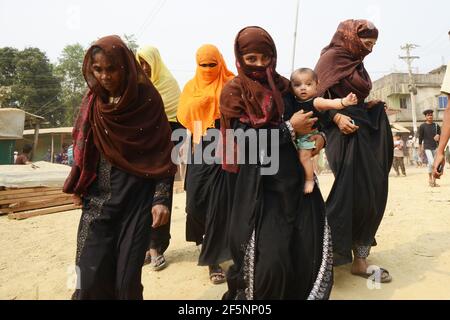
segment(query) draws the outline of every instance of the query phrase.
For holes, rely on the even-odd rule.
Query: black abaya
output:
[[[312,193],[307,195],[303,194],[304,170],[300,163],[289,132],[285,125],[281,124],[279,128],[270,128],[280,133],[280,145],[275,147],[279,153],[279,171],[273,175],[261,175],[261,165],[255,164],[240,165],[236,184],[230,224],[230,246],[234,263],[227,274],[228,292],[224,294],[224,299],[328,299],[333,283],[331,241],[329,230],[326,223],[324,202],[317,184]],[[237,128],[250,129],[245,125],[238,122]]]
[[[143,287],[141,283],[141,271],[149,241],[150,230],[152,222],[151,209],[156,181],[151,179],[146,179],[132,175],[110,165],[103,157],[99,163],[97,178],[88,190],[88,194],[83,197],[83,208],[78,232],[77,253],[76,260],[79,285],[73,296],[74,299],[142,299]]]
[[[387,116],[384,110],[384,104],[380,103],[369,109],[363,104],[347,108],[338,112],[352,118],[359,127],[355,133],[347,135],[342,134],[334,123],[330,123],[326,131],[328,143],[326,149],[327,158],[336,179],[326,202],[328,220],[332,233],[335,265],[352,262],[351,250],[355,247],[369,247],[376,244],[375,235],[382,219],[386,205],[388,192],[388,177],[393,158],[393,143],[392,134]]]

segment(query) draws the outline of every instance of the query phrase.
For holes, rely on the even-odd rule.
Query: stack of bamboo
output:
[[[62,192],[62,188],[48,187],[11,188],[6,188],[0,187],[0,214],[8,214],[8,218],[21,220],[31,217],[53,213],[76,209],[80,207],[73,205],[71,196]]]
[[[173,192],[174,194],[183,193],[184,191],[184,181],[175,181],[174,183]]]

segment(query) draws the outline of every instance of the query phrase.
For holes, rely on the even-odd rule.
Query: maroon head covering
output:
[[[339,83],[340,88],[337,91],[344,96],[351,92],[355,93],[360,101],[365,99],[369,94],[372,87],[372,82],[362,62],[365,56],[372,52],[366,48],[360,38],[378,38],[378,31],[371,21],[363,20],[347,20],[340,23],[336,32],[329,45],[322,50],[320,58],[315,68],[319,80],[318,91],[318,95],[323,95],[326,91],[335,86]]]
[[[222,119],[226,128],[230,127],[229,120],[233,118],[240,118],[244,123],[248,123],[253,127],[257,128],[270,123],[279,123],[284,110],[284,106],[282,98],[282,94],[289,89],[289,81],[280,75],[275,71],[277,58],[276,48],[273,40],[269,34],[263,29],[259,27],[246,27],[237,34],[234,46],[238,75],[223,88],[221,96],[220,109],[223,116]],[[246,66],[242,56],[248,53],[262,53],[272,57],[270,64],[266,67],[258,67]]]
[[[236,118],[252,127],[257,128],[267,125],[276,125],[280,123],[284,110],[284,106],[282,98],[282,94],[289,90],[289,81],[285,78],[281,76],[275,71],[277,58],[277,54],[276,47],[272,38],[264,29],[254,26],[243,28],[236,36],[234,49],[238,74],[234,79],[227,83],[222,92],[220,101],[221,121],[221,128],[224,141],[224,148],[226,145],[225,129],[231,128],[231,120]],[[245,64],[243,56],[248,53],[261,53],[271,57],[271,61],[269,65],[265,67],[253,67]],[[237,173],[238,169],[236,165],[228,164],[224,161],[223,169]]]
[[[96,179],[96,170],[100,153],[113,165],[133,175],[149,178],[162,178],[174,175],[176,168],[171,161],[171,152],[173,145],[171,141],[171,130],[164,111],[162,99],[157,91],[146,76],[132,53],[118,36],[107,36],[96,41],[86,53],[83,65],[83,74],[90,89],[83,99],[78,117],[73,130],[74,154],[75,162],[63,188],[64,192],[82,195],[86,193],[88,186]],[[93,60],[93,50],[100,50],[109,58],[114,66],[122,71],[122,93],[120,99],[117,103],[109,103],[108,93],[98,82],[93,74],[92,68]]]

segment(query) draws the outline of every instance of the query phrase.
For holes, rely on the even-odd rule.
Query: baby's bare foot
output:
[[[307,194],[312,193],[312,192],[314,188],[314,180],[306,180],[305,182],[304,189],[304,193]]]

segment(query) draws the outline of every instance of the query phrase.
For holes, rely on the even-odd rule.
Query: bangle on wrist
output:
[[[343,98],[342,97],[340,101],[342,106],[343,107],[345,108],[346,107],[343,102]]]
[[[341,114],[337,113],[336,114],[333,119],[334,122],[338,122],[340,120],[341,116]]]
[[[285,121],[286,126],[288,129],[290,133],[292,142],[297,149],[297,146],[295,142],[296,140],[296,134],[295,130],[294,130],[292,125],[288,119],[287,121]]]

